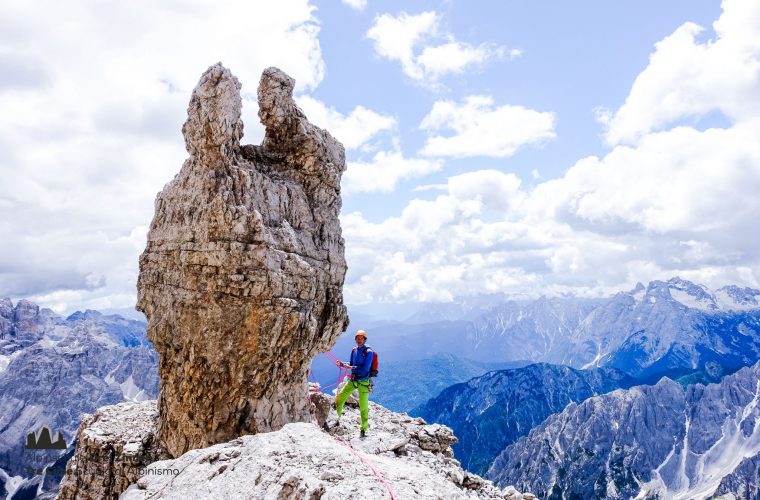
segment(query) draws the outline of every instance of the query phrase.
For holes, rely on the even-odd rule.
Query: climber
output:
[[[340,418],[345,401],[355,390],[358,390],[361,421],[360,437],[365,438],[368,425],[368,417],[369,413],[368,400],[371,384],[370,372],[372,365],[374,354],[370,347],[366,345],[367,335],[364,330],[358,330],[355,335],[356,347],[352,349],[349,363],[345,363],[339,360],[336,361],[336,365],[341,367],[350,368],[351,372],[350,378],[336,397],[336,407],[338,418]]]

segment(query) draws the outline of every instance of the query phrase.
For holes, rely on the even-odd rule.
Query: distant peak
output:
[[[39,306],[35,303],[27,299],[20,299],[16,304],[16,308],[21,307],[30,308],[34,307],[38,308]]]
[[[70,321],[85,319],[94,319],[103,317],[102,313],[96,310],[87,309],[83,312],[81,311],[77,311],[68,316],[66,319]]]
[[[670,278],[666,283],[671,286],[688,288],[693,287],[697,287],[704,288],[703,285],[699,285],[687,280],[683,279],[678,276]]]

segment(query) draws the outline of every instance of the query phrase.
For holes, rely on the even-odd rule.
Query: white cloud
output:
[[[447,192],[430,201],[413,200],[398,217],[391,217],[379,223],[369,223],[358,213],[347,214],[342,218],[350,271],[346,287],[347,301],[388,300],[447,300],[466,291],[494,290],[506,282],[518,281],[521,273],[515,274],[513,269],[505,269],[497,255],[508,241],[524,241],[526,228],[504,221],[491,225],[484,224],[483,219],[504,217],[522,196],[519,191],[520,181],[514,175],[491,171],[481,171],[448,178]]]
[[[355,161],[349,161],[347,169],[343,176],[342,184],[343,194],[350,194],[362,192],[390,192],[394,190],[398,182],[422,176],[440,170],[442,163],[438,160],[406,158],[398,151],[379,151],[369,162]]]
[[[445,191],[449,185],[446,184],[428,184],[424,185],[417,186],[412,190],[413,192],[436,191]]]
[[[437,29],[438,19],[435,12],[431,11],[411,16],[403,11],[397,18],[389,14],[384,14],[376,18],[374,24],[366,34],[375,43],[375,51],[381,56],[399,61],[405,74],[416,79],[423,79],[424,73],[415,60],[414,47],[423,39],[434,34]]]
[[[348,6],[354,9],[359,11],[363,10],[366,6],[367,4],[367,0],[342,0],[343,3]]]
[[[637,77],[623,106],[610,116],[605,116],[608,127],[606,138],[610,144],[632,143],[647,133],[685,118],[698,118],[712,111],[719,111],[732,121],[757,116],[760,111],[760,94],[757,90],[760,85],[760,40],[757,23],[760,18],[760,3],[746,0],[724,0],[722,16],[713,25],[716,35],[715,39],[698,42],[697,37],[703,32],[702,28],[692,23],[685,23],[672,34],[658,43],[646,69]]]
[[[426,156],[443,157],[455,157],[482,156],[505,157],[513,155],[518,148],[524,145],[544,142],[555,137],[554,127],[555,119],[551,112],[541,112],[514,105],[494,106],[493,98],[486,96],[468,96],[461,105],[449,100],[435,102],[429,114],[422,120],[420,128],[430,131],[451,130],[455,133],[449,136],[435,135],[428,137],[421,153]]]
[[[207,66],[221,60],[243,83],[246,142],[260,138],[255,93],[262,68],[276,64],[296,78],[299,91],[313,89],[325,75],[313,7],[305,0],[288,0],[274,4],[262,2],[137,2],[103,5],[86,1],[48,2],[3,2],[0,6],[0,107],[0,200],[2,245],[0,249],[0,296],[30,296],[59,310],[74,307],[125,307],[134,303],[138,256],[145,244],[145,227],[150,223],[155,195],[176,173],[187,155],[180,130],[192,89]]]
[[[471,65],[485,62],[490,58],[501,53],[499,50],[490,50],[483,46],[479,47],[475,47],[454,41],[442,45],[425,47],[416,59],[416,63],[421,69],[423,74],[433,79],[435,79],[447,73],[461,73],[466,67]]]
[[[715,287],[731,283],[760,288],[760,232],[756,231],[760,204],[760,110],[757,95],[748,95],[749,75],[733,63],[744,60],[754,78],[760,78],[753,61],[760,61],[760,27],[757,7],[732,0],[723,2],[725,12],[715,25],[720,37],[716,41],[696,43],[688,25],[658,44],[649,66],[641,73],[622,109],[610,112],[610,132],[632,144],[618,144],[602,157],[587,157],[576,162],[559,178],[540,182],[534,187],[522,186],[513,175],[493,171],[473,172],[449,178],[445,191],[433,200],[412,200],[399,215],[374,224],[355,212],[343,218],[349,266],[346,295],[348,301],[389,300],[447,300],[454,296],[493,291],[525,295],[572,293],[590,295],[628,288],[637,282],[680,276]],[[718,108],[732,119],[729,127],[702,130],[676,123],[679,118],[699,115]],[[671,59],[672,75],[661,57],[676,45],[684,49],[680,54],[696,53],[685,66]],[[431,126],[455,120],[460,114],[445,109],[427,120]],[[720,53],[735,81],[728,83],[722,65],[713,64],[711,52]],[[687,67],[697,73],[688,79],[683,71]],[[713,90],[704,82],[713,82],[719,87]]]
[[[532,188],[522,187],[515,175],[492,171],[477,171],[449,178],[445,192],[431,201],[413,200],[399,215],[374,224],[355,212],[343,220],[349,263],[349,277],[346,288],[347,300],[444,300],[448,297],[493,291],[517,294],[573,293],[592,294],[622,289],[641,281],[681,275],[717,287],[732,282],[752,286],[760,286],[760,235],[756,231],[760,186],[760,121],[756,120],[725,130],[700,131],[684,127],[648,135],[637,148],[619,146],[602,158],[590,157],[578,161],[562,178],[546,181]]]
[[[313,97],[302,95],[297,98],[297,102],[312,123],[328,130],[348,149],[356,149],[365,144],[381,131],[392,129],[396,124],[395,118],[375,112],[362,106],[356,106],[350,114],[344,115]]]
[[[418,81],[434,82],[443,75],[453,73],[461,73],[467,68],[504,56],[504,49],[486,44],[474,45],[456,40],[454,36],[441,30],[440,25],[440,17],[435,11],[428,11],[415,15],[403,12],[396,16],[385,14],[378,16],[367,34],[373,42],[377,54],[388,59],[398,61],[406,75]],[[512,51],[510,57],[519,55]]]

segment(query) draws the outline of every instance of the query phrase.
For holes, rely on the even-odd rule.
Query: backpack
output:
[[[373,358],[369,374],[370,377],[373,378],[378,376],[378,356],[377,352],[370,347],[368,345],[364,352],[365,359],[367,355],[367,351],[373,351]]]

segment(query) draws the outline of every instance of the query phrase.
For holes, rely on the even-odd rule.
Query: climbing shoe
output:
[[[362,438],[362,439],[366,437],[366,432],[365,430],[361,430],[360,433],[360,438]]]

